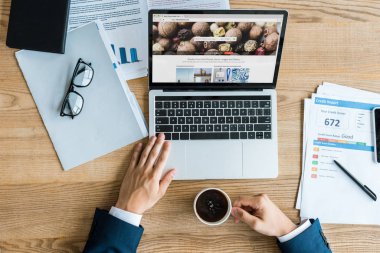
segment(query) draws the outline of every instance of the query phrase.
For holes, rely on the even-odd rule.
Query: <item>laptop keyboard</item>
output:
[[[271,114],[271,103],[270,96],[172,96],[157,96],[155,99],[155,128],[156,134],[164,133],[167,140],[193,140],[226,139],[271,139],[271,125],[272,121]]]

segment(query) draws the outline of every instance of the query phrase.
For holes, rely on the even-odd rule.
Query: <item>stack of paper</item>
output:
[[[323,83],[318,89],[316,94],[313,94],[311,99],[305,99],[304,110],[303,170],[296,206],[300,211],[301,219],[308,218],[318,218],[324,223],[369,224],[380,224],[380,201],[375,202],[367,195],[345,174],[332,161],[337,160],[360,181],[380,196],[380,165],[375,162],[374,155],[374,143],[372,111],[374,107],[380,107],[380,95],[369,92],[330,83]]]

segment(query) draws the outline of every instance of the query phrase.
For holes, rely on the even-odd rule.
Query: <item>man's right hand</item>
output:
[[[165,141],[165,135],[161,133],[158,137],[152,136],[144,149],[141,143],[137,144],[134,150],[130,163],[123,180],[120,191],[118,200],[115,206],[120,209],[141,215],[147,210],[154,206],[165,194],[175,174],[175,169],[169,170],[160,181],[160,179],[170,152],[170,142]]]
[[[262,234],[269,236],[273,236],[280,237],[289,233],[298,227],[270,200],[268,196],[264,194],[261,194],[256,196],[251,197],[245,196],[239,197],[239,200],[234,201],[232,211],[232,215],[235,219],[235,223],[237,223],[241,220],[248,225],[254,230]]]

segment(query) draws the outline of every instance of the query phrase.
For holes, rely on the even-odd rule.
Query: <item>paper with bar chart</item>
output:
[[[148,51],[147,42],[148,38],[147,27],[147,4],[146,0],[134,0],[130,1],[118,0],[101,0],[97,1],[89,0],[71,0],[69,20],[69,30],[70,30],[94,20],[101,20],[109,38],[112,44],[110,46],[117,58],[126,80],[142,77],[147,75],[148,67]]]
[[[306,149],[301,194],[301,217],[318,218],[324,223],[373,224],[380,224],[380,202],[375,202],[370,198],[346,175],[334,164],[332,160],[337,160],[364,184],[365,184],[380,196],[380,167],[374,160],[374,142],[372,134],[372,123],[371,113],[373,108],[380,106],[380,99],[357,99],[319,94],[313,94],[309,111]]]

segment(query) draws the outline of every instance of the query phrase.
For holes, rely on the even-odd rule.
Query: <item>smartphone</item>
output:
[[[380,163],[380,107],[377,107],[373,109],[373,118],[374,134],[375,148],[374,152],[375,156],[375,161],[378,163]]]

